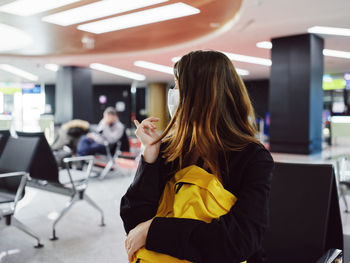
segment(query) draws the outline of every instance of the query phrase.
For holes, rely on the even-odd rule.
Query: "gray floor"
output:
[[[119,216],[119,208],[120,200],[122,196],[131,182],[133,175],[127,175],[113,174],[113,172],[102,181],[98,179],[92,179],[87,190],[87,194],[99,204],[105,213],[105,217],[106,227],[99,226],[100,220],[100,216],[96,210],[83,201],[78,202],[67,214],[57,226],[57,235],[60,239],[54,242],[49,240],[51,233],[51,227],[53,219],[64,206],[69,199],[68,197],[27,187],[25,197],[20,203],[17,210],[16,217],[33,230],[41,237],[45,248],[37,249],[33,248],[36,241],[13,227],[5,227],[0,233],[0,263],[32,263],[36,262],[55,263],[80,263],[101,262],[112,263],[127,262],[127,257],[124,248],[124,239],[125,235],[121,220]]]
[[[16,217],[32,229],[40,236],[45,247],[40,249],[33,248],[36,241],[13,227],[6,227],[0,231],[0,263],[34,263],[38,262],[53,263],[88,263],[92,262],[115,263],[127,262],[127,257],[124,248],[124,240],[125,234],[119,214],[120,199],[133,179],[133,174],[126,175],[125,170],[123,174],[110,173],[102,182],[98,178],[92,179],[87,190],[87,194],[99,204],[105,213],[106,227],[99,227],[100,217],[98,213],[84,201],[77,203],[68,213],[57,226],[57,235],[60,239],[54,242],[49,240],[53,220],[59,211],[63,209],[69,198],[64,196],[27,187],[25,197],[21,200],[17,209]],[[341,213],[345,235],[350,235],[350,214]],[[340,201],[341,210],[344,211],[344,203]],[[346,256],[346,263],[350,263],[350,258]],[[350,244],[345,244],[345,248],[350,248]],[[350,251],[345,251],[345,255],[347,255]],[[346,238],[346,239],[350,243],[350,238]]]

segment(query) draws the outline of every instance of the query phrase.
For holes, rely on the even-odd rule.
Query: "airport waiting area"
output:
[[[185,262],[208,263],[350,263],[350,2],[346,0],[325,1],[249,0],[128,0],[0,0],[0,173],[0,263],[125,263],[176,263]]]

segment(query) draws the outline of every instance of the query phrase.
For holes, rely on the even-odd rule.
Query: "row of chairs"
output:
[[[263,246],[268,258],[268,262],[274,263],[315,262],[319,263],[336,262],[335,258],[343,258],[343,235],[336,182],[333,167],[329,165],[284,163],[276,163],[273,177],[270,201],[270,226],[265,236]],[[24,186],[29,174],[31,179],[26,183],[34,187],[70,196],[71,200],[67,206],[53,224],[53,239],[57,239],[55,229],[57,223],[68,210],[75,201],[84,199],[94,206],[101,214],[101,225],[105,224],[102,210],[85,194],[88,176],[91,170],[93,158],[89,157],[69,158],[65,160],[67,166],[65,171],[59,171],[55,160],[43,134],[34,134],[18,133],[18,138],[9,137],[1,154],[0,161],[0,189],[5,188],[5,191],[0,190],[0,200],[11,200],[15,203],[11,210],[2,212],[0,218],[4,218],[7,223],[11,222],[28,234],[36,238],[38,243],[37,247],[41,246],[40,239],[14,217],[16,203],[23,195]],[[70,168],[69,163],[84,160],[89,161],[89,166],[84,176],[79,180],[74,179],[73,173],[77,172],[82,176],[82,171],[75,171]]]
[[[0,204],[8,203],[12,203],[12,208],[9,210],[0,210],[0,223],[5,220],[5,225],[12,225],[17,227],[37,240],[37,247],[42,247],[39,237],[31,230],[14,217],[16,204],[24,195],[24,186],[26,185],[47,191],[56,193],[70,197],[70,200],[52,224],[52,235],[51,240],[57,240],[56,231],[56,225],[68,211],[72,207],[74,203],[80,200],[85,200],[99,212],[101,217],[101,226],[104,226],[104,214],[102,210],[86,193],[89,177],[93,166],[94,156],[72,157],[64,159],[65,169],[59,169],[52,151],[43,133],[31,133],[17,132],[18,138],[12,137],[8,131],[1,131],[0,136]],[[87,169],[83,171],[75,169],[73,163],[83,161],[88,164]]]

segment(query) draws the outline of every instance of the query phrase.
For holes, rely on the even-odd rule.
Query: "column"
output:
[[[60,68],[57,74],[56,87],[55,91],[56,95],[56,108],[55,121],[59,123],[63,123],[73,119],[82,119],[91,122],[93,118],[93,90],[91,74],[91,70],[87,68],[71,66],[65,66]]]
[[[309,154],[321,151],[322,137],[322,121],[323,99],[322,81],[323,73],[323,54],[324,40],[317,36],[312,34],[299,35],[272,39],[273,46],[271,55],[272,63],[270,81],[269,108],[271,120],[270,133],[270,150],[274,152],[278,152],[304,154]]]
[[[167,107],[167,84],[163,83],[149,83],[148,88],[148,92],[147,107],[148,117],[152,116],[160,118],[160,121],[156,125],[159,130],[164,130],[166,127],[169,121],[169,115]]]

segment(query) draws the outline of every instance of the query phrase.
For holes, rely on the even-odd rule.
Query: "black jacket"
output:
[[[229,213],[210,223],[206,223],[198,220],[175,218],[155,218],[150,227],[146,242],[146,249],[198,263],[231,262],[229,263],[241,262],[248,259],[248,263],[263,262],[260,250],[264,233],[268,225],[269,196],[273,166],[273,160],[269,152],[262,146],[252,143],[241,151],[233,151],[228,154],[228,175],[224,176],[224,187],[238,198],[237,202],[232,208]],[[121,200],[120,214],[123,220],[125,229],[127,233],[140,223],[150,219],[155,216],[160,198],[166,183],[176,172],[172,168],[171,164],[165,164],[164,159],[159,156],[155,163],[149,164],[141,160],[133,182]],[[224,158],[220,158],[223,167],[225,167]]]

